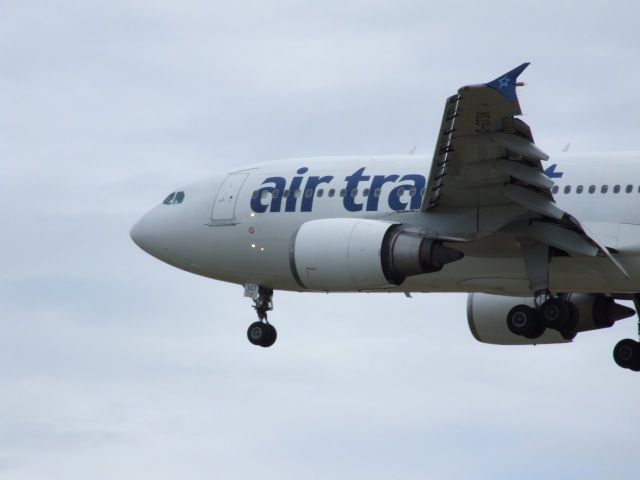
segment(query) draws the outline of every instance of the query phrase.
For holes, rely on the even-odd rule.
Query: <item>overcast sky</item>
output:
[[[563,478],[567,479],[638,478],[640,376],[614,366],[610,351],[619,339],[636,335],[633,318],[605,331],[580,334],[570,346],[501,347],[478,344],[467,330],[464,294],[368,295],[276,293],[273,320],[279,331],[278,343],[269,350],[255,348],[246,341],[246,328],[255,316],[240,287],[197,277],[167,266],[139,250],[127,236],[133,222],[180,184],[251,162],[292,156],[334,154],[432,152],[445,98],[462,85],[488,81],[525,61],[531,61],[519,99],[539,147],[552,154],[571,141],[573,151],[640,150],[640,51],[639,8],[632,2],[322,1],[112,0],[107,2],[3,0],[0,5],[0,186],[4,200],[0,256],[0,479],[284,479]]]

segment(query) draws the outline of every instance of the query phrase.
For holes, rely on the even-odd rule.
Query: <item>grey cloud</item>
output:
[[[602,332],[580,335],[572,345],[505,349],[476,343],[466,327],[464,295],[331,295],[275,294],[278,343],[270,352],[251,349],[244,332],[254,315],[240,288],[173,270],[139,251],[127,236],[132,222],[177,185],[249,162],[296,155],[406,152],[415,144],[422,153],[431,152],[445,98],[463,84],[486,81],[523,61],[532,61],[519,96],[538,143],[552,153],[571,140],[576,151],[637,149],[637,7],[628,3],[567,2],[426,4],[422,2],[190,2],[5,2],[0,32],[3,74],[0,84],[0,189],[3,193],[0,293],[0,468],[16,479],[47,478],[352,478],[498,478],[556,476],[567,478],[636,478],[634,449],[638,419],[634,378],[611,364],[611,349],[617,340],[635,334],[631,320]]]

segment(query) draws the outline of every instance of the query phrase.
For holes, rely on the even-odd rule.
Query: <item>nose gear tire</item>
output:
[[[247,331],[247,337],[250,343],[257,346],[265,347],[269,347],[273,345],[277,338],[277,331],[272,325],[258,320],[250,325]]]

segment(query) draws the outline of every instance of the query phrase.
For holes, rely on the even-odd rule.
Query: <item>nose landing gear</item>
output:
[[[269,347],[273,345],[277,338],[277,332],[274,326],[269,323],[267,319],[267,312],[273,310],[273,290],[261,286],[256,284],[246,284],[244,296],[253,299],[253,306],[258,316],[259,320],[251,324],[248,329],[247,334],[248,340],[254,345],[265,347]]]
[[[269,347],[273,345],[277,338],[277,332],[274,326],[268,323],[262,321],[258,321],[251,324],[248,329],[247,334],[248,340],[254,345],[265,347]]]

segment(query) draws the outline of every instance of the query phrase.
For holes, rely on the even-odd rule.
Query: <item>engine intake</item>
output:
[[[316,220],[304,223],[292,238],[290,249],[290,262],[292,273],[298,284],[304,289],[324,291],[355,291],[385,288],[399,285],[409,276],[438,271],[446,264],[463,258],[463,253],[445,246],[437,240],[427,238],[419,233],[410,231],[404,225],[377,220],[350,218]]]

